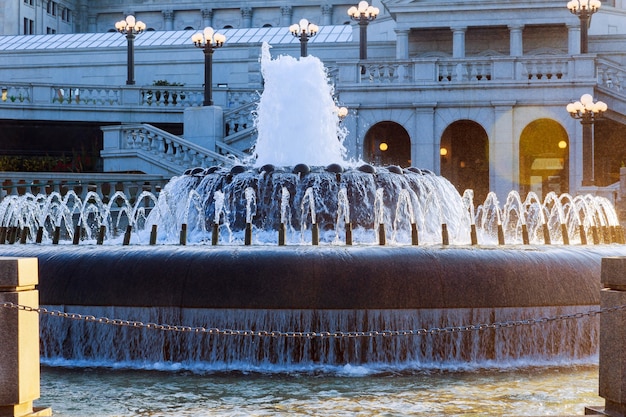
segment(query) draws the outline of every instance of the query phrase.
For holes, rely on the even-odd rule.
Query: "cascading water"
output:
[[[487,328],[487,324],[579,313],[589,310],[578,307],[549,307],[524,309],[457,309],[449,311],[440,309],[392,310],[315,310],[201,309],[109,307],[91,308],[74,306],[73,313],[103,317],[122,317],[143,323],[183,323],[188,326],[222,329],[249,329],[249,335],[199,334],[195,332],[160,332],[150,329],[109,327],[97,328],[98,324],[44,317],[42,324],[42,354],[51,360],[68,359],[86,363],[119,363],[129,367],[137,367],[144,363],[178,363],[183,369],[276,371],[276,367],[290,371],[320,369],[324,366],[361,365],[429,369],[445,363],[449,366],[463,363],[478,366],[493,362],[512,362],[558,356],[561,360],[585,358],[595,353],[599,336],[596,320],[588,317],[576,321],[557,321],[545,326],[512,326],[506,330]],[[485,330],[465,332],[457,331],[417,335],[391,336],[382,331],[377,335],[365,337],[340,337],[343,332],[369,332],[373,329],[397,329],[408,332],[420,329],[443,329],[468,323],[484,324]],[[257,331],[292,332],[292,337],[260,337],[252,334]],[[316,331],[310,329],[333,329],[324,337],[306,337],[297,334]],[[58,334],[68,335],[61,340]]]

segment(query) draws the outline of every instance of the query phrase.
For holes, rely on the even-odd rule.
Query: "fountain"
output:
[[[542,203],[532,192],[524,200],[513,191],[502,208],[494,193],[475,208],[471,190],[461,196],[448,181],[424,169],[373,166],[360,161],[346,161],[342,127],[322,63],[315,57],[272,59],[266,44],[261,57],[265,87],[257,112],[258,139],[251,159],[231,167],[192,168],[170,181],[157,197],[145,192],[132,203],[119,193],[106,200],[94,193],[81,200],[76,193],[6,197],[0,203],[0,255],[39,257],[41,304],[89,316],[112,317],[144,323],[192,326],[196,331],[159,332],[139,326],[107,326],[87,321],[42,316],[42,355],[50,360],[71,359],[103,363],[205,363],[218,369],[266,369],[273,366],[307,368],[321,364],[374,364],[422,366],[444,363],[526,360],[530,358],[583,358],[597,353],[597,319],[584,314],[599,304],[600,258],[622,254],[621,234],[613,206],[604,198],[549,194]],[[534,318],[561,317],[538,325]]]

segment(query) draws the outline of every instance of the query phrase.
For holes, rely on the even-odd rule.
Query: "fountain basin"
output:
[[[601,257],[625,255],[623,246],[555,247],[543,246],[511,248],[429,247],[311,246],[184,246],[52,246],[0,246],[0,256],[38,257],[40,272],[40,303],[50,305],[134,306],[149,307],[295,309],[425,309],[507,307],[533,307],[563,305],[599,305]]]
[[[207,335],[114,326],[41,315],[41,355],[51,361],[86,361],[92,366],[175,366],[225,370],[310,369],[326,365],[375,364],[385,366],[436,367],[462,363],[506,363],[512,360],[586,359],[598,353],[598,316],[585,314],[599,305],[601,258],[608,256],[624,256],[624,247],[617,245],[580,247],[530,246],[501,249],[497,247],[287,246],[143,246],[5,245],[0,248],[0,256],[38,257],[40,265],[40,304],[53,310],[148,323],[250,331],[334,334],[338,336],[316,337],[233,336],[231,330]],[[505,326],[468,332],[439,331],[451,326],[483,325],[497,322]],[[433,328],[429,335],[387,337],[386,332]],[[375,332],[375,336],[350,338],[335,332]],[[535,325],[505,325],[525,319]],[[540,321],[544,318],[571,317],[567,319]]]

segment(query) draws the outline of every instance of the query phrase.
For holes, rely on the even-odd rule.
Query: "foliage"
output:
[[[172,82],[170,82],[166,80],[155,80],[153,83],[154,86],[184,86],[184,83]]]

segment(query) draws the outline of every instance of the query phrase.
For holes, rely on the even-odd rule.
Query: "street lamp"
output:
[[[301,45],[301,57],[305,57],[308,55],[307,51],[307,47],[308,39],[316,35],[319,29],[318,25],[311,23],[306,19],[302,19],[297,23],[292,25],[288,28],[294,37],[299,37]]]
[[[146,26],[142,21],[136,21],[134,16],[130,15],[124,20],[122,20],[115,23],[115,27],[117,31],[125,35],[127,40],[127,78],[126,85],[135,85],[134,74],[134,42],[135,36],[145,30]]]
[[[353,20],[358,22],[360,30],[360,59],[363,60],[367,59],[367,26],[369,22],[375,19],[379,13],[379,9],[368,4],[368,1],[360,1],[358,6],[353,6],[348,9],[347,13]]]
[[[572,0],[567,3],[567,7],[571,13],[576,15],[579,17],[581,25],[581,53],[588,53],[588,29],[591,17],[601,6],[601,2],[598,0]]]
[[[210,27],[205,27],[204,31],[196,33],[192,36],[192,40],[195,46],[203,49],[205,58],[204,95],[203,106],[213,106],[212,93],[212,56],[215,49],[222,47],[225,42],[226,38],[223,34],[215,33],[214,29]]]
[[[594,102],[593,96],[589,94],[585,94],[581,96],[580,100],[573,103],[569,103],[566,108],[572,118],[580,120],[582,126],[583,142],[583,173],[582,186],[590,186],[594,185],[594,148],[593,125],[595,121],[601,119],[604,113],[607,109],[607,104],[601,101]]]

